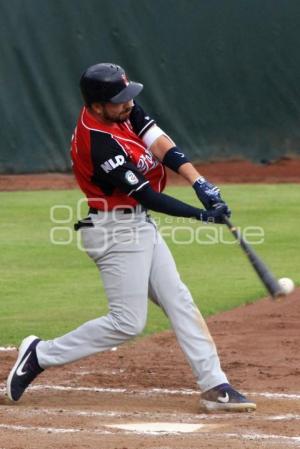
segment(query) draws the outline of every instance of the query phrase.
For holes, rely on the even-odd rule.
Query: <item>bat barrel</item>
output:
[[[238,241],[241,247],[247,256],[251,264],[262,282],[266,288],[273,298],[276,298],[283,295],[283,292],[277,280],[262,260],[256,253],[252,247],[244,240],[241,234],[237,228],[230,221],[227,216],[223,215],[223,219],[230,231]]]

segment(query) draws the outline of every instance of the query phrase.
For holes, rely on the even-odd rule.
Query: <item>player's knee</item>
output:
[[[117,330],[130,338],[134,337],[140,334],[143,330],[146,324],[146,318],[142,317],[132,317],[129,319],[127,319],[123,317],[114,317],[114,326]]]
[[[135,323],[131,323],[130,327],[129,328],[129,335],[136,336],[142,333],[144,329],[145,325],[145,323],[143,322],[137,322]]]
[[[143,330],[145,326],[145,320],[140,319],[136,319],[122,324],[122,329],[124,333],[130,337],[134,337],[142,333]]]

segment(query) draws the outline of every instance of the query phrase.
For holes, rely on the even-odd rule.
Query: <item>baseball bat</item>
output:
[[[265,264],[261,259],[255,252],[251,246],[244,240],[239,230],[230,221],[227,216],[223,215],[224,223],[226,224],[230,231],[239,243],[242,249],[247,256],[252,266],[260,279],[270,294],[272,298],[276,298],[282,296],[283,292],[277,280]]]

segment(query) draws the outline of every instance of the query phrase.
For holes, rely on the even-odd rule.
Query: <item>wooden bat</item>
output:
[[[252,266],[260,279],[270,294],[272,298],[277,298],[285,295],[281,288],[277,280],[265,264],[261,259],[255,252],[251,246],[244,240],[241,234],[237,228],[231,223],[227,216],[223,215],[224,221],[230,231],[239,243],[242,249],[247,256]]]

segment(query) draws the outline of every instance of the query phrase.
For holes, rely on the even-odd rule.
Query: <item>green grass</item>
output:
[[[51,338],[63,334],[84,322],[107,312],[107,306],[104,291],[96,268],[84,252],[78,250],[76,243],[77,234],[69,230],[76,219],[77,202],[82,196],[80,191],[51,191],[0,193],[1,210],[0,231],[1,298],[0,303],[0,345],[16,344],[26,335],[34,333],[44,338]],[[153,214],[160,223],[160,227],[173,253],[183,280],[189,287],[202,312],[205,316],[265,297],[265,291],[239,247],[235,244],[227,229],[222,226],[210,226],[182,223],[182,219],[171,218],[160,214]],[[277,277],[290,276],[300,285],[300,246],[298,233],[300,185],[280,184],[276,185],[224,185],[221,191],[234,212],[232,221],[243,228],[250,225],[264,228],[264,243],[255,246],[256,250]],[[148,324],[145,332],[150,333],[165,329],[169,326],[167,319],[156,306],[150,305]],[[198,205],[191,188],[178,187],[168,189],[168,193],[192,204]],[[55,205],[66,205],[70,209],[56,209],[55,217],[69,222],[54,225],[50,218],[50,210]],[[216,232],[231,244],[208,244],[210,238]],[[55,231],[55,239],[62,244],[54,245],[50,242],[50,233],[54,226],[69,228]],[[199,230],[198,243],[182,244],[189,239],[194,239]],[[169,236],[175,232],[176,244]],[[72,241],[68,244],[63,244],[70,236]]]

